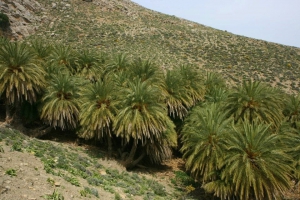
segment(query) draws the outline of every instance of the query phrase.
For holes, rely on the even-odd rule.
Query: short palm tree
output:
[[[281,195],[290,188],[291,172],[294,170],[292,164],[292,157],[285,152],[285,139],[281,134],[277,134],[273,132],[269,125],[262,124],[257,121],[250,122],[246,120],[241,123],[242,124],[234,127],[234,131],[227,137],[226,142],[227,149],[224,164],[225,168],[222,172],[222,176],[223,180],[231,180],[233,184],[234,197],[235,196],[241,199],[276,199],[276,196]]]
[[[214,177],[210,176],[213,171],[220,170],[223,165],[223,161],[226,151],[225,140],[228,134],[231,130],[230,127],[232,119],[228,118],[226,113],[221,109],[219,104],[213,104],[215,103],[207,105],[204,107],[197,106],[193,108],[191,112],[185,120],[184,125],[182,132],[182,146],[181,150],[183,153],[183,157],[186,161],[186,168],[192,173],[193,177],[204,182],[210,181]]]
[[[183,85],[187,91],[189,95],[193,100],[193,105],[194,105],[198,102],[204,99],[205,91],[204,79],[201,71],[197,70],[194,65],[182,65],[177,68],[175,68],[181,76],[183,80]]]
[[[113,56],[112,60],[108,64],[105,69],[104,74],[108,74],[115,73],[123,71],[127,71],[130,65],[130,61],[127,55],[128,54],[120,53],[122,54],[118,54],[114,56]]]
[[[44,40],[40,39],[34,39],[30,42],[31,48],[37,56],[37,58],[44,62],[46,62],[51,53],[52,49],[52,44]]]
[[[108,150],[109,156],[111,156],[112,150],[112,144],[111,140],[112,134],[112,125],[114,121],[115,117],[117,113],[117,103],[118,105],[117,92],[118,92],[114,83],[111,79],[106,78],[105,80],[99,80],[93,84],[91,83],[87,85],[82,89],[81,94],[80,101],[82,102],[80,105],[81,110],[80,115],[80,124],[82,127],[82,132],[80,136],[88,139],[93,138],[99,139],[105,137],[108,143]]]
[[[224,79],[222,78],[221,74],[213,72],[207,72],[206,75],[204,83],[206,91],[206,94],[210,94],[212,92],[221,88],[224,89],[226,88],[226,83]]]
[[[102,54],[98,55],[97,52],[90,50],[81,50],[76,57],[75,63],[77,66],[77,71],[79,74],[81,76],[93,82],[102,77],[103,72],[104,68],[104,65],[106,61],[104,55],[105,54]]]
[[[147,81],[153,83],[151,84],[155,84],[159,85],[162,84],[163,79],[163,75],[160,69],[150,60],[142,60],[141,58],[137,58],[130,64],[128,73],[129,73],[133,80],[134,79],[141,79],[141,81]]]
[[[58,44],[53,45],[53,48],[49,57],[49,61],[52,63],[66,67],[70,72],[70,73],[74,74],[76,73],[76,69],[74,61],[75,61],[75,53],[71,47],[71,46],[66,45],[58,43]]]
[[[258,119],[262,122],[268,123],[272,123],[275,127],[279,126],[283,118],[282,111],[283,104],[282,97],[282,93],[278,90],[264,84],[260,82],[244,81],[242,85],[236,88],[233,92],[229,94],[225,109],[234,117],[235,123],[241,120],[249,120],[251,123],[254,119]]]
[[[176,70],[167,70],[164,77],[164,84],[162,88],[162,94],[165,100],[165,102],[167,106],[169,115],[173,118],[177,118],[177,117],[182,120],[187,114],[189,109],[190,108],[195,104],[194,100],[189,91],[185,87],[186,82],[178,70],[174,69]]]
[[[285,116],[286,117],[288,122],[291,123],[294,128],[300,128],[300,94],[296,95],[288,95],[288,97],[286,99],[284,108],[283,112]]]
[[[41,118],[42,119],[51,126],[55,128],[59,127],[63,130],[68,129],[73,129],[78,126],[79,118],[79,91],[82,84],[79,79],[66,73],[64,74],[62,73],[52,77],[52,78],[48,86],[42,99]]]
[[[29,103],[33,103],[37,101],[38,96],[42,91],[46,84],[45,77],[45,70],[42,68],[35,55],[28,47],[25,43],[15,42],[6,42],[0,48],[0,94],[2,94],[6,100],[6,105],[14,105],[16,108],[17,116],[19,117],[21,105],[22,101],[28,101]],[[10,116],[9,108],[7,106],[7,115],[6,119],[9,120]]]
[[[114,130],[117,136],[121,137],[126,142],[132,145],[129,155],[123,164],[128,168],[133,167],[147,152],[143,151],[139,151],[140,155],[135,159],[138,146],[139,145],[143,147],[150,143],[154,144],[155,141],[160,141],[165,133],[169,133],[176,134],[173,128],[172,123],[167,114],[166,108],[160,96],[160,91],[157,87],[153,86],[146,81],[142,82],[141,80],[136,80],[133,82],[128,83],[128,88],[124,88],[122,93],[123,99],[120,103],[120,109],[116,117],[114,124]]]

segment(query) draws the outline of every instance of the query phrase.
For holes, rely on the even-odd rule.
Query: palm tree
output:
[[[189,109],[197,103],[202,100],[204,96],[205,90],[201,73],[192,66],[188,65],[180,65],[182,66],[176,67],[172,70],[167,70],[165,74],[165,79],[164,86],[162,89],[162,93],[164,97],[169,111],[169,115],[175,118],[177,117],[182,120],[187,114]]]
[[[32,104],[37,101],[38,93],[39,95],[45,86],[45,72],[36,58],[35,54],[29,50],[28,46],[24,43],[14,42],[6,42],[0,48],[0,94],[2,94],[6,100],[7,111],[6,119],[7,123],[10,119],[10,112],[9,105],[15,106],[16,114],[15,122],[19,122],[20,118],[21,105],[23,101],[27,101]]]
[[[224,142],[228,134],[231,130],[229,126],[233,119],[227,118],[227,113],[223,112],[219,104],[212,103],[203,107],[197,106],[193,108],[191,112],[185,120],[184,125],[182,132],[182,146],[181,150],[183,153],[183,157],[186,161],[186,168],[192,173],[193,177],[197,179],[201,179],[204,183],[213,179],[213,176],[210,175],[214,171],[220,170],[223,165],[223,160],[226,153],[226,147]]]
[[[48,86],[42,99],[42,103],[43,105],[41,111],[41,119],[42,119],[51,126],[55,128],[59,127],[63,130],[68,129],[73,129],[78,126],[79,118],[79,93],[80,87],[83,83],[77,78],[66,73],[61,73],[53,76]]]
[[[300,123],[299,125],[300,119],[300,94],[296,95],[288,95],[288,96],[285,102],[285,106],[283,112],[286,117],[288,122],[291,123],[294,128],[300,128]]]
[[[177,71],[173,70],[167,70],[164,79],[164,86],[162,89],[162,95],[164,96],[165,100],[168,110],[169,116],[173,117],[174,118],[178,117],[178,118],[182,119],[186,116],[188,112],[188,108],[192,106],[193,104],[193,100],[189,95],[186,89],[183,87],[184,85],[183,79]]]
[[[226,84],[224,79],[222,78],[220,74],[213,72],[207,72],[206,75],[204,83],[206,91],[206,94],[209,94],[215,91],[215,90],[222,89],[220,88],[224,89],[226,88]]]
[[[99,139],[103,137],[107,138],[108,146],[108,152],[110,157],[112,153],[112,143],[111,139],[112,135],[112,125],[114,121],[115,117],[117,113],[117,103],[118,105],[117,92],[118,92],[113,80],[107,78],[103,80],[100,80],[93,84],[91,83],[87,85],[82,89],[81,96],[81,102],[82,102],[80,106],[81,110],[80,115],[80,124],[82,127],[82,132],[79,136],[90,139],[91,138],[95,138]]]
[[[102,76],[104,69],[105,62],[107,61],[106,57],[104,53],[101,53],[99,54],[94,51],[90,50],[84,50],[80,52],[79,52],[75,61],[75,63],[77,66],[77,70],[80,75],[81,76],[93,82],[102,77]]]
[[[127,55],[125,54],[118,54],[114,56],[111,62],[107,65],[105,70],[104,73],[106,74],[115,73],[123,71],[127,71],[130,65],[130,62]]]
[[[282,100],[282,94],[279,90],[266,85],[260,82],[244,81],[242,85],[238,87],[230,94],[226,103],[226,110],[234,117],[235,123],[242,120],[248,120],[251,122],[256,118],[263,122],[268,123],[272,123],[275,127],[279,127],[280,124],[283,117],[282,114],[283,101]]]
[[[136,58],[129,66],[129,70],[128,72],[132,78],[133,79],[141,79],[142,82],[145,81],[151,82],[152,84],[161,85],[163,81],[163,74],[159,68],[150,60],[143,60],[140,58]]]
[[[37,56],[41,61],[46,62],[52,51],[52,47],[51,43],[48,42],[44,40],[40,39],[35,39],[30,42],[31,48]]]
[[[157,87],[153,86],[146,81],[142,82],[141,80],[137,80],[128,83],[128,88],[124,88],[122,93],[123,99],[120,103],[120,109],[114,122],[114,130],[117,136],[121,137],[128,144],[132,145],[130,152],[127,158],[124,162],[124,167],[130,168],[137,164],[147,153],[151,156],[150,152],[142,149],[139,153],[138,157],[136,159],[136,153],[139,145],[143,147],[161,140],[165,134],[169,134],[174,135],[175,133],[173,124],[167,115],[167,110],[160,96],[160,91]],[[157,154],[152,152],[153,155]],[[163,144],[161,141],[159,144]]]
[[[282,194],[290,188],[290,178],[292,177],[291,172],[294,170],[292,164],[292,157],[285,152],[285,138],[280,134],[274,133],[270,127],[270,125],[262,124],[258,121],[249,122],[248,120],[242,122],[240,126],[233,126],[233,132],[227,137],[226,142],[227,149],[224,164],[225,168],[222,172],[221,176],[223,180],[231,180],[233,184],[234,197],[235,196],[241,199],[276,199],[277,196]]]
[[[64,45],[59,43],[54,45],[50,55],[49,58],[50,62],[55,64],[57,65],[61,65],[67,68],[70,72],[70,73],[75,74],[76,70],[75,65],[75,53],[71,47],[72,46]]]
[[[203,100],[205,92],[204,81],[204,79],[202,75],[202,72],[196,69],[195,66],[189,65],[182,65],[176,69],[175,67],[175,70],[179,70],[178,71],[181,76],[183,80],[183,85],[187,91],[189,95],[193,100],[193,105],[202,100]]]

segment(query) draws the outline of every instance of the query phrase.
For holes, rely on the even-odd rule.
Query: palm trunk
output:
[[[107,140],[108,150],[108,157],[111,157],[112,155],[112,148],[113,150],[112,145],[112,139],[110,134],[105,135],[107,136]]]
[[[10,124],[12,120],[13,115],[12,117],[11,113],[11,109],[8,103],[7,102],[5,106],[6,110],[6,115],[5,122],[8,124]]]
[[[12,122],[11,123],[15,126],[22,126],[21,110],[21,103],[17,103],[15,109],[15,111],[12,118]]]
[[[136,154],[137,147],[137,143],[135,140],[134,142],[128,157],[127,158],[123,163],[123,164],[126,169],[130,169],[137,165],[144,157],[146,155],[143,151],[137,159],[134,159],[134,158]]]

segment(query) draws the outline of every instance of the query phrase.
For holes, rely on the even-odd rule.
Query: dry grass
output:
[[[180,64],[193,64],[203,69],[221,72],[226,78],[229,83],[236,83],[249,78],[263,81],[278,86],[291,93],[299,91],[300,73],[299,67],[300,61],[300,49],[240,36],[185,20],[146,9],[130,1],[104,0],[95,0],[91,3],[85,2],[81,0],[75,0],[68,2],[71,6],[67,8],[60,4],[55,9],[51,9],[51,1],[46,1],[38,0],[49,9],[48,13],[50,21],[54,21],[54,25],[51,29],[47,23],[36,34],[53,41],[60,41],[71,45],[75,48],[93,48],[112,53],[122,52],[127,53],[133,57],[153,58],[156,63],[160,66],[168,68]]]

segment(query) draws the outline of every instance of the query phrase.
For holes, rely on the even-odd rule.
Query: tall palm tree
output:
[[[62,73],[52,77],[52,78],[48,86],[42,99],[41,118],[42,119],[51,126],[55,128],[59,127],[63,130],[68,129],[73,129],[78,126],[79,118],[79,92],[80,88],[83,83],[77,78],[66,73]]]
[[[80,106],[81,110],[80,115],[80,124],[82,127],[82,132],[79,136],[90,139],[91,138],[95,138],[99,139],[103,137],[107,138],[108,146],[108,150],[109,156],[111,156],[112,150],[112,143],[111,139],[112,135],[112,125],[114,121],[115,117],[117,113],[117,103],[118,105],[117,93],[118,91],[113,81],[113,80],[107,78],[103,80],[100,80],[93,84],[91,83],[85,86],[82,90],[80,98],[82,102]]]
[[[276,199],[276,196],[282,194],[290,188],[291,172],[293,171],[292,158],[284,151],[285,147],[285,139],[281,134],[277,134],[273,132],[269,125],[262,124],[257,121],[250,122],[246,120],[241,123],[241,125],[233,126],[234,131],[227,137],[226,142],[227,149],[224,164],[225,168],[222,175],[223,180],[230,179],[233,184],[234,195],[241,199]]]
[[[272,123],[275,127],[279,127],[280,124],[283,117],[282,112],[283,103],[282,98],[282,94],[279,90],[266,85],[260,82],[244,81],[242,85],[238,87],[230,94],[226,103],[226,110],[234,117],[235,123],[241,120],[248,120],[251,122],[256,118],[263,122],[268,123]]]
[[[192,173],[193,177],[199,180],[200,178],[204,183],[213,179],[211,175],[212,171],[220,170],[223,165],[223,160],[226,153],[226,147],[224,142],[228,134],[231,130],[230,127],[232,120],[231,118],[227,118],[227,113],[223,112],[219,104],[212,103],[203,107],[198,106],[193,108],[190,114],[185,120],[184,126],[182,132],[182,146],[181,150],[183,153],[183,157],[186,161],[186,168]]]
[[[21,104],[24,101],[28,101],[29,103],[33,103],[37,101],[37,97],[41,92],[45,86],[45,70],[41,66],[33,52],[29,50],[28,46],[24,43],[16,42],[6,42],[0,48],[0,94],[2,94],[6,100],[7,109],[7,113],[6,120],[9,121],[10,115],[9,105],[15,106],[17,119],[19,119],[20,114]]]
[[[114,130],[117,136],[121,137],[127,143],[132,145],[129,155],[124,162],[124,166],[128,168],[133,167],[142,158],[148,153],[144,151],[140,151],[137,159],[136,154],[139,145],[144,148],[148,144],[161,140],[166,133],[176,134],[173,128],[172,123],[167,114],[166,108],[159,95],[160,91],[157,87],[153,86],[146,81],[142,82],[141,80],[136,80],[128,84],[128,88],[124,88],[122,93],[123,99],[120,103],[120,109],[116,117],[114,124]]]

